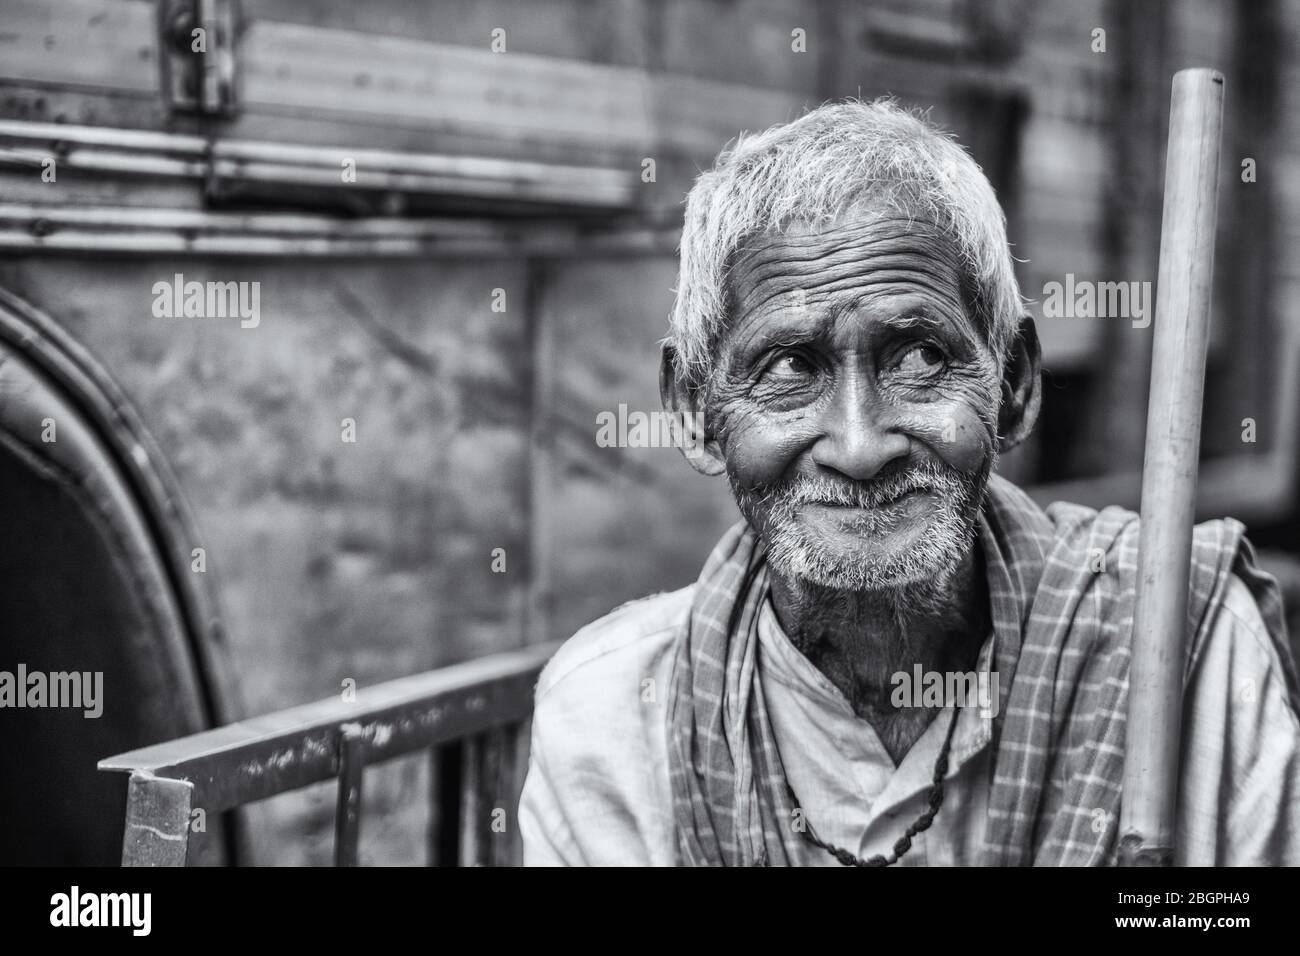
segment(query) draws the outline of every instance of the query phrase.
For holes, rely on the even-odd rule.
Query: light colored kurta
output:
[[[562,647],[538,681],[530,763],[519,814],[528,865],[671,865],[676,863],[665,710],[672,645],[689,612],[693,587],[627,604],[584,629]],[[1185,704],[1177,841],[1178,862],[1191,865],[1300,864],[1300,722],[1287,702],[1280,663],[1250,592],[1235,576],[1189,680]],[[925,807],[925,796],[952,710],[940,712],[896,768],[871,726],[854,715],[845,697],[787,640],[769,603],[759,616],[759,673],[786,775],[802,810],[821,838],[865,857],[886,853]],[[941,809],[929,830],[917,836],[899,865],[978,865],[981,861],[992,765],[991,722],[972,707],[959,709]],[[839,866],[827,853],[809,843],[801,864]],[[991,642],[984,643],[979,668],[989,668]]]

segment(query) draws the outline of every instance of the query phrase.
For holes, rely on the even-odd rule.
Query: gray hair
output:
[[[720,153],[713,169],[699,176],[687,197],[676,300],[667,342],[678,354],[678,373],[687,384],[702,385],[711,369],[713,349],[726,326],[729,303],[727,280],[732,258],[751,237],[796,223],[822,225],[860,207],[885,208],[934,221],[956,246],[974,317],[1000,366],[1017,330],[1022,304],[1005,230],[1005,214],[981,169],[953,137],[922,116],[905,111],[888,99],[867,103],[853,99],[825,104],[792,122],[742,137]]]

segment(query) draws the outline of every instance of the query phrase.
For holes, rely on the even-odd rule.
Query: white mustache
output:
[[[822,505],[866,509],[878,508],[891,503],[912,492],[936,492],[946,497],[961,493],[962,484],[959,479],[936,468],[917,469],[887,478],[865,482],[846,483],[821,476],[799,478],[779,491],[779,496],[792,505]]]

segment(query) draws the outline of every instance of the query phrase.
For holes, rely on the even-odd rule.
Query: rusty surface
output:
[[[101,760],[100,771],[143,771],[158,777],[189,781],[194,787],[194,802],[212,813],[340,775],[338,737],[343,724],[354,724],[356,738],[364,743],[365,765],[523,720],[531,713],[533,686],[540,670],[558,645],[549,644],[491,656],[366,688],[355,703],[332,699],[289,709]]]
[[[122,855],[122,866],[185,866],[190,829],[193,787],[187,782],[158,777],[142,772],[133,772],[128,785],[128,796]]]

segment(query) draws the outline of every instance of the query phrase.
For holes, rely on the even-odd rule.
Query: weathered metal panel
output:
[[[101,760],[100,770],[140,772],[189,782],[194,788],[193,804],[210,814],[340,775],[339,735],[341,725],[351,725],[350,773],[359,765],[354,759],[364,753],[364,763],[377,762],[521,720],[532,712],[532,689],[538,673],[557,646],[551,643],[482,658],[367,688],[359,704],[334,698],[285,710]]]
[[[190,829],[193,786],[189,782],[154,776],[146,772],[133,772],[128,782],[128,793],[122,856],[122,866],[185,866]]]

